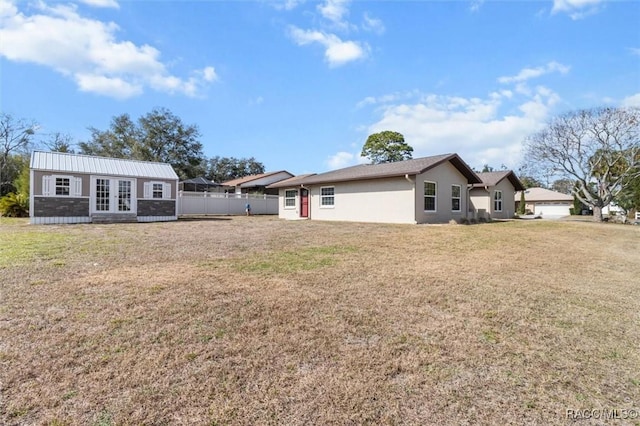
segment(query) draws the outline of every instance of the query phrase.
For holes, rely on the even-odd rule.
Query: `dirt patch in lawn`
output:
[[[256,216],[146,224],[53,226],[1,225],[0,277],[0,423],[9,425],[248,424],[567,424],[567,410],[593,409],[632,410],[640,406],[640,228],[627,226],[537,221],[508,222],[469,226],[412,226],[295,221]]]

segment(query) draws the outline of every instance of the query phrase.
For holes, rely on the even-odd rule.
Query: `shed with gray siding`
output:
[[[170,164],[53,152],[33,151],[30,164],[30,223],[35,224],[133,222],[145,222],[177,220],[178,212],[177,197],[178,177]]]

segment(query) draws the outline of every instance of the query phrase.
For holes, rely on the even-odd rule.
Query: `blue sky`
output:
[[[368,134],[384,130],[399,131],[414,149],[414,157],[456,152],[475,169],[485,164],[517,169],[522,162],[521,145],[526,136],[540,129],[550,117],[572,110],[600,106],[640,106],[640,1],[567,0],[543,1],[386,1],[302,0],[242,1],[0,0],[0,109],[19,118],[33,119],[40,124],[39,137],[55,132],[69,133],[76,141],[89,140],[88,126],[106,130],[113,116],[127,113],[135,119],[157,107],[167,107],[186,123],[198,125],[206,156],[254,157],[272,171],[285,169],[294,174],[321,172],[363,162],[359,154]]]

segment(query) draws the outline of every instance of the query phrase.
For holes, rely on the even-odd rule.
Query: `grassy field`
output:
[[[293,221],[253,216],[147,224],[48,226],[29,226],[25,221],[0,219],[0,424],[25,425],[424,424],[592,424],[593,419],[576,422],[567,418],[567,410],[617,410],[620,417],[640,409],[640,227],[573,222],[517,221],[476,225],[413,226]],[[617,419],[615,424],[640,424],[638,419]]]

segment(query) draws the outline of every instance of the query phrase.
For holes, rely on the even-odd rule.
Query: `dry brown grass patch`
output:
[[[470,226],[415,226],[284,221],[258,216],[159,224],[52,226],[2,226],[0,236],[20,245],[27,241],[30,249],[17,255],[3,250],[0,313],[0,422],[7,424],[370,424],[565,424],[567,408],[637,408],[640,395],[639,313],[640,233],[636,227],[543,221],[494,223]]]

